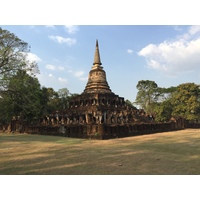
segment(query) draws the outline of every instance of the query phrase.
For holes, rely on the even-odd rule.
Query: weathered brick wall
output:
[[[176,122],[170,122],[169,123],[151,124],[129,124],[119,125],[101,124],[79,125],[67,125],[47,126],[29,126],[27,129],[27,133],[33,134],[50,135],[69,137],[80,138],[106,139],[125,137],[140,135],[145,134],[150,134],[158,132],[163,132],[173,130],[181,129],[183,127],[178,127]]]
[[[107,139],[125,137],[140,135],[145,134],[150,134],[158,132],[162,132],[181,129],[185,128],[200,128],[200,124],[196,124],[186,123],[183,120],[180,119],[166,123],[152,123],[130,124],[71,124],[65,125],[67,124],[45,125],[28,125],[24,123],[20,123],[16,121],[13,121],[7,130],[10,132],[25,132],[31,134],[51,135],[68,137],[81,138],[103,139]]]

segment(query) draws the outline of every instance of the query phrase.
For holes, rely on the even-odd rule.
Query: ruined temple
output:
[[[81,94],[72,98],[69,103],[69,108],[61,111],[56,111],[50,115],[44,117],[40,120],[40,124],[36,126],[29,126],[27,130],[28,133],[35,133],[53,135],[58,135],[70,137],[89,138],[104,139],[137,135],[146,132],[150,133],[160,130],[169,130],[177,128],[175,122],[162,124],[156,124],[151,116],[147,114],[143,111],[127,105],[126,104],[123,97],[116,95],[110,88],[106,78],[106,73],[103,68],[100,57],[98,41],[96,42],[94,57],[94,61],[88,76],[88,80],[84,90]]]
[[[77,120],[81,123],[85,123],[89,124],[91,123],[95,124],[102,123],[116,123],[120,120],[116,117],[122,116],[122,112],[126,112],[125,103],[124,98],[117,95],[112,92],[108,84],[106,77],[106,73],[103,69],[100,57],[98,42],[96,40],[96,45],[93,65],[89,73],[88,77],[88,81],[84,90],[83,93],[75,97],[71,100],[69,104],[69,108],[67,113],[75,118],[78,117],[78,119],[70,119],[73,120]],[[82,116],[82,120],[80,120],[80,116]]]
[[[169,122],[161,123],[156,123],[153,116],[152,116],[140,109],[136,109],[135,107],[127,105],[123,98],[115,94],[110,88],[106,78],[106,73],[103,68],[101,62],[98,41],[96,43],[94,57],[94,61],[88,76],[88,80],[84,90],[80,95],[75,96],[70,100],[68,109],[56,111],[39,119],[35,119],[35,121],[29,124],[21,119],[14,117],[11,122],[7,127],[0,127],[3,131],[6,129],[10,132],[25,132],[31,134],[38,134],[71,137],[84,138],[107,139],[113,138],[133,136],[144,134],[152,134],[150,133],[169,131],[191,127],[191,124],[186,124],[183,118],[177,117],[172,118]]]
[[[134,121],[138,121],[140,118],[136,119],[136,112],[140,112],[138,110],[131,108],[126,105],[123,97],[120,97],[114,93],[112,91],[110,88],[106,78],[106,73],[103,68],[101,62],[98,41],[96,41],[96,45],[95,49],[93,66],[92,66],[88,76],[88,81],[83,92],[79,95],[75,96],[69,103],[69,108],[58,114],[64,116],[64,120],[65,124],[120,124],[131,123]]]

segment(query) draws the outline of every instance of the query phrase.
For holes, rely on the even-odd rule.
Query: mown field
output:
[[[71,138],[51,136],[0,133],[0,174],[3,175],[45,175],[43,174],[52,175],[187,175],[200,175],[200,129],[189,129],[179,131],[161,133],[109,140],[91,140]]]

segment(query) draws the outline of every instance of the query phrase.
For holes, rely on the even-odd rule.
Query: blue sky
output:
[[[139,80],[153,80],[161,87],[165,87],[176,86],[182,83],[191,82],[200,83],[200,26],[187,26],[151,25],[147,26],[141,25],[104,25],[56,26],[49,25],[47,26],[42,25],[36,26],[30,25],[3,25],[2,28],[10,31],[29,44],[32,49],[28,59],[37,60],[40,72],[38,78],[42,86],[48,87],[52,87],[56,90],[66,87],[72,93],[82,93],[87,82],[87,78],[93,62],[96,39],[98,38],[101,61],[107,76],[107,80],[112,91],[116,94],[132,102],[135,100],[137,92],[136,86]]]

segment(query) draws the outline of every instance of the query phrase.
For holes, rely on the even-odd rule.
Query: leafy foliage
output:
[[[177,87],[177,91],[173,94],[171,101],[173,106],[173,115],[183,117],[188,120],[198,120],[200,115],[200,87],[194,83],[186,83],[182,84]]]
[[[40,85],[37,78],[35,78],[27,74],[26,71],[22,70],[18,70],[17,74],[12,77],[9,82],[7,90],[2,92],[0,103],[1,110],[0,108],[0,112],[2,117],[3,115],[5,119],[9,121],[13,116],[17,116],[28,121],[30,121],[34,119],[34,118],[38,118],[41,114],[42,109],[43,105],[44,102],[41,101],[42,97],[42,90],[40,89]]]
[[[158,86],[157,85],[154,81],[146,80],[143,80],[139,81],[136,87],[137,87],[138,91],[135,103],[141,107],[143,109],[148,112],[152,112],[152,108],[153,104],[157,101],[158,96],[157,94],[158,90]]]
[[[172,115],[172,108],[171,101],[169,100],[165,100],[167,101],[160,102],[155,105],[154,112],[156,121],[161,122],[168,122],[170,119]]]
[[[27,59],[27,54],[30,50],[30,48],[27,43],[23,41],[13,34],[8,31],[1,28],[0,29],[0,74],[1,78],[3,74],[4,77],[15,75],[16,74],[18,70],[25,70],[34,73],[36,73],[38,69],[37,67],[37,63],[36,62],[32,62]]]
[[[136,109],[136,108],[133,104],[132,102],[127,99],[126,101],[125,99],[125,104],[130,107]]]
[[[156,121],[164,122],[169,121],[172,116],[177,116],[182,117],[187,120],[197,121],[200,116],[200,86],[194,83],[187,83],[181,84],[176,87],[164,88],[158,87],[156,83],[148,80],[144,81],[139,81],[137,87],[138,91],[136,99],[136,103],[142,107],[145,111],[152,114],[156,117]]]

